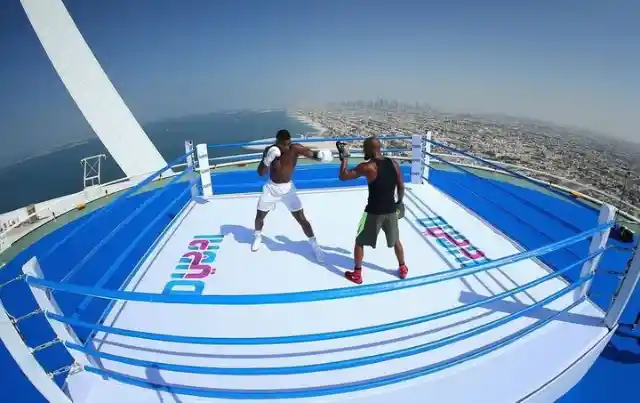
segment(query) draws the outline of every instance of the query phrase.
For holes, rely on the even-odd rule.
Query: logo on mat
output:
[[[202,294],[205,286],[204,279],[215,273],[216,269],[212,265],[215,261],[224,237],[223,235],[197,235],[188,245],[188,251],[183,254],[178,263],[171,274],[171,279],[164,287],[163,294]]]
[[[489,260],[483,251],[476,247],[462,234],[455,229],[440,216],[434,215],[422,219],[418,219],[417,222],[424,227],[423,235],[435,238],[438,243],[445,248],[446,251],[463,267],[471,266],[488,262]]]

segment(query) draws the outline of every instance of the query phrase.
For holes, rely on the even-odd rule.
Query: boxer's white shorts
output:
[[[257,209],[266,212],[273,210],[278,202],[282,202],[290,212],[295,212],[302,209],[302,204],[300,199],[297,194],[297,190],[293,182],[283,183],[275,183],[270,180],[268,180],[263,187],[263,191],[258,200]]]

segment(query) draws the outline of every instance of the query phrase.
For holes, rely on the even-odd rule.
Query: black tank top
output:
[[[385,156],[385,158],[372,160],[377,166],[377,175],[376,179],[368,183],[369,194],[368,201],[365,211],[372,214],[387,214],[395,212],[396,208],[395,203],[395,192],[397,184],[397,176],[393,161]]]

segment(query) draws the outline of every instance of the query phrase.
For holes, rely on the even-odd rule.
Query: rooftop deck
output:
[[[32,355],[60,386],[65,385],[74,401],[203,401],[288,399],[323,401],[350,400],[371,402],[440,400],[467,401],[555,401],[579,381],[602,351],[594,370],[562,402],[592,401],[604,391],[592,379],[605,376],[620,396],[629,396],[627,362],[634,362],[624,349],[629,341],[616,335],[615,344],[606,344],[617,328],[602,325],[603,314],[618,283],[614,277],[598,276],[588,300],[576,299],[575,288],[585,281],[579,273],[590,252],[589,239],[598,221],[597,209],[567,200],[567,196],[487,179],[476,172],[455,173],[441,165],[431,171],[428,183],[407,185],[407,216],[400,225],[411,275],[405,280],[397,280],[394,254],[381,243],[377,249],[365,249],[365,284],[356,286],[344,279],[343,272],[352,267],[351,245],[366,198],[365,181],[341,182],[335,177],[336,164],[300,164],[294,179],[325,255],[325,263],[316,263],[299,227],[282,205],[267,217],[263,250],[249,252],[257,194],[263,183],[253,169],[215,170],[212,174],[216,197],[190,199],[188,174],[150,191],[132,189],[114,202],[76,219],[27,246],[25,238],[10,248],[12,258],[0,273],[2,301],[7,312],[20,321],[18,328],[26,345],[36,349],[56,338],[43,315],[29,316],[42,305],[33,300],[33,282],[13,281],[29,259],[36,256],[49,287],[90,287],[82,289],[52,291],[64,316],[80,322],[71,324],[82,345],[54,344]],[[203,295],[163,294],[169,282],[180,279],[206,238],[214,254],[200,261],[216,270],[198,268]],[[629,258],[630,246],[612,240],[600,263],[608,269],[622,269]],[[13,367],[2,381],[25,393],[25,402],[43,401],[19,370]],[[99,360],[78,373],[54,372],[77,360],[77,350]],[[582,242],[548,249],[580,233]],[[414,164],[402,166],[408,183],[413,176]],[[115,291],[116,303],[93,296]],[[125,301],[131,297],[165,301],[160,303]],[[13,360],[1,348],[0,360]]]
[[[601,323],[603,312],[588,300],[572,307],[576,299],[571,292],[500,327],[489,324],[543,300],[564,289],[568,284],[560,276],[502,300],[416,325],[351,337],[291,344],[251,345],[201,345],[147,340],[97,332],[91,343],[100,353],[103,370],[171,388],[183,386],[199,388],[200,393],[225,402],[224,396],[249,399],[259,391],[275,400],[295,396],[309,396],[305,401],[361,400],[366,402],[411,401],[465,401],[514,402],[536,392],[541,385],[554,382],[572,364],[601,350],[609,332]],[[325,255],[324,265],[316,262],[298,226],[283,206],[270,213],[265,224],[264,248],[254,254],[249,250],[257,194],[215,196],[205,202],[190,202],[125,288],[130,291],[161,294],[186,253],[193,252],[193,241],[207,235],[215,238],[215,271],[203,278],[205,295],[274,294],[353,287],[342,274],[352,267],[351,250],[355,231],[366,197],[366,187],[303,191],[301,198]],[[353,298],[297,303],[254,305],[198,305],[116,302],[106,319],[104,325],[153,333],[216,338],[281,337],[343,331],[386,324],[431,315],[518,288],[552,272],[535,260],[524,260],[505,267],[419,287]],[[408,185],[406,218],[401,221],[401,231],[411,278],[461,269],[463,265],[506,257],[520,251],[516,244],[432,185]],[[171,401],[174,392],[132,386],[85,372],[67,379],[74,401],[113,402]],[[365,251],[365,285],[396,281],[396,262],[392,251],[383,246]],[[470,360],[467,356],[478,349],[498,343],[545,319],[551,319],[544,327],[497,350]],[[193,367],[243,368],[246,374],[193,374]],[[485,325],[487,331],[450,343],[447,338]],[[367,365],[363,358],[391,353],[401,355]],[[287,367],[268,376],[255,376],[254,370],[273,367]],[[444,229],[461,248],[437,235]],[[180,396],[179,401],[201,401],[197,397]],[[427,346],[422,353],[398,353]],[[190,366],[169,370],[166,364]],[[459,365],[442,365],[452,360],[461,360]],[[115,355],[142,361],[112,359]],[[329,214],[326,205],[336,206]],[[322,364],[314,370],[305,366]],[[429,375],[415,377],[422,370]],[[552,317],[568,308],[569,312]],[[565,381],[565,390],[573,386]]]

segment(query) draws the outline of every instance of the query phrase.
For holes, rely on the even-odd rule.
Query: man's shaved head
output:
[[[372,136],[365,139],[363,146],[364,156],[367,160],[372,158],[376,156],[380,153],[381,148],[381,144],[379,138]]]

